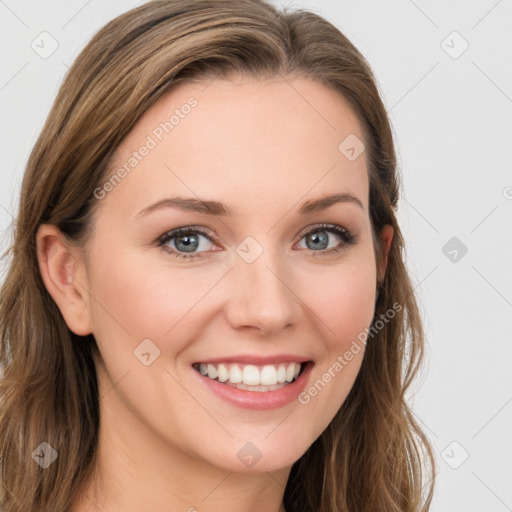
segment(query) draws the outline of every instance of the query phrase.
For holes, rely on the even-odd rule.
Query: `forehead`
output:
[[[147,205],[148,201],[161,199],[169,195],[184,195],[234,203],[234,211],[258,207],[262,200],[290,206],[300,199],[338,191],[358,194],[367,210],[368,193],[367,164],[361,128],[356,115],[341,95],[319,83],[308,79],[285,79],[257,80],[247,78],[235,80],[219,80],[182,83],[157,101],[141,118],[119,147],[111,164],[109,176],[121,175],[121,179],[114,179],[102,206],[123,211],[123,215],[130,215]],[[357,158],[346,150],[347,144],[362,152]]]

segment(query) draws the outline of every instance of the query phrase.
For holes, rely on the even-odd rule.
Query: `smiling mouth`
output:
[[[288,362],[283,363],[262,365],[262,366],[249,364],[229,363],[196,363],[192,365],[194,369],[203,375],[203,376],[221,383],[246,391],[263,392],[274,391],[282,388],[292,383],[301,375],[308,363]]]

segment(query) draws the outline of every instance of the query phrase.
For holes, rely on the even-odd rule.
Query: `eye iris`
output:
[[[199,243],[198,236],[189,234],[188,235],[184,235],[176,237],[175,241],[175,245],[178,250],[185,252],[194,252],[197,248]]]
[[[306,244],[309,249],[317,249],[324,250],[328,245],[328,234],[324,231],[320,231],[311,233],[306,236]]]

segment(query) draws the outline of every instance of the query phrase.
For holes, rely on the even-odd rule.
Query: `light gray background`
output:
[[[401,0],[330,1],[276,2],[278,4],[311,9],[332,21],[354,42],[373,67],[393,123],[403,176],[404,194],[400,202],[399,217],[407,244],[407,263],[417,287],[428,337],[428,365],[412,399],[414,410],[434,445],[439,470],[433,512],[512,511],[512,350],[509,338],[512,326],[512,202],[511,147],[512,75],[511,56],[512,2],[508,0],[451,1]],[[5,250],[9,237],[8,227],[17,208],[19,189],[24,166],[68,66],[94,33],[111,18],[141,3],[131,0],[57,0],[42,2],[22,0],[0,0],[0,74],[1,130],[0,249]],[[46,31],[58,42],[58,49],[45,60],[32,49],[32,43],[51,50],[51,40],[39,34]],[[442,249],[452,237],[457,237],[456,245]],[[461,243],[468,249],[462,256]]]

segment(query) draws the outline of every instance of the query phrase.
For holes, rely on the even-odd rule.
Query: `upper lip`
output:
[[[211,364],[226,363],[233,363],[250,364],[260,366],[290,362],[303,363],[311,360],[305,357],[289,354],[282,354],[271,356],[252,355],[244,354],[246,355],[220,357],[214,358],[206,358],[196,362],[199,363]]]

